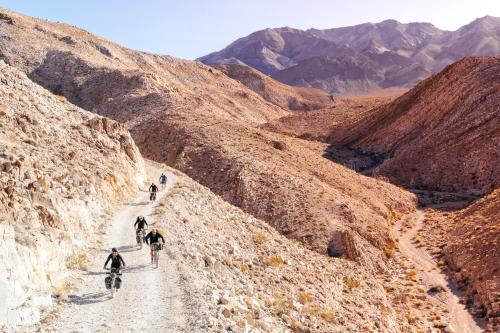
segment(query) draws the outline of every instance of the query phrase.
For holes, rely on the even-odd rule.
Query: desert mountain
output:
[[[248,65],[284,83],[304,87],[312,87],[321,89],[332,94],[364,92],[392,87],[406,87],[414,85],[432,73],[439,71],[447,65],[469,55],[495,55],[500,53],[500,18],[488,16],[478,19],[455,31],[443,31],[428,23],[415,23],[403,24],[391,19],[375,24],[369,23],[348,27],[322,30],[312,29],[305,31],[289,28],[266,29],[237,40],[221,51],[204,56],[198,59],[207,64],[236,63]]]
[[[65,287],[65,275],[68,270],[79,266],[80,255],[89,239],[102,232],[102,218],[130,195],[144,179],[144,163],[131,137],[123,125],[81,109],[35,84],[23,73],[0,60],[0,178],[2,186],[0,194],[0,292],[2,299],[0,306],[0,331],[2,324],[13,325],[34,323],[40,319],[39,308],[50,305],[52,295],[58,295]]]
[[[500,164],[500,57],[470,57],[449,66],[439,73],[423,81],[414,88],[391,103],[370,111],[352,121],[347,121],[332,132],[330,142],[373,152],[388,154],[388,158],[377,168],[376,173],[389,177],[392,181],[414,188],[453,191],[475,190],[481,193],[488,193],[500,185],[500,175],[498,171]]]
[[[70,26],[34,19],[4,10],[0,23],[2,59],[24,71],[36,82],[84,108],[123,122],[128,126],[143,156],[171,165],[183,171],[227,200],[269,223],[281,232],[320,252],[338,256],[344,255],[371,263],[369,253],[382,249],[392,241],[387,224],[415,207],[413,196],[395,186],[359,175],[322,157],[315,144],[258,129],[255,126],[286,115],[288,111],[268,102],[256,93],[222,73],[200,63],[143,53],[127,49]]]
[[[167,320],[198,327],[187,332],[227,331],[304,332],[366,331],[401,332],[414,331],[454,331],[447,323],[460,321],[469,314],[462,308],[458,316],[432,292],[424,270],[399,250],[392,224],[399,219],[411,223],[405,215],[415,209],[415,196],[379,178],[364,177],[321,156],[330,144],[303,140],[268,126],[297,114],[304,119],[305,111],[289,112],[289,99],[273,99],[291,91],[307,105],[316,92],[290,88],[268,81],[266,90],[251,89],[220,71],[199,63],[130,50],[76,28],[23,16],[6,10],[0,10],[0,58],[7,62],[0,85],[5,88],[2,132],[7,143],[1,175],[8,185],[2,198],[8,218],[23,210],[36,217],[29,223],[24,219],[3,233],[8,255],[18,250],[17,266],[0,275],[0,291],[20,291],[14,287],[3,288],[4,277],[16,270],[15,280],[28,276],[27,284],[45,292],[41,298],[28,287],[14,297],[24,297],[22,302],[9,304],[7,314],[12,322],[37,319],[37,306],[29,306],[31,300],[39,306],[51,295],[44,291],[53,286],[66,290],[71,287],[43,272],[81,266],[81,256],[60,256],[80,247],[93,229],[104,237],[102,218],[108,221],[113,242],[119,240],[128,256],[138,259],[128,282],[148,281],[148,287],[158,288],[153,305],[141,303],[143,296],[137,288],[127,287],[124,297],[100,303],[96,287],[102,265],[95,254],[102,254],[102,241],[90,252],[93,269],[76,283],[81,289],[65,307],[65,317],[55,322],[53,331],[87,330],[96,331],[108,327],[108,306],[121,309],[114,331],[126,331],[157,319],[158,312],[163,320],[154,329],[174,329],[163,326]],[[149,217],[157,227],[168,228],[168,255],[161,254],[168,270],[154,270],[138,262],[145,257],[130,247],[130,226],[123,223],[141,214]],[[209,190],[181,173],[157,163],[147,162],[148,177],[155,179],[160,172],[167,172],[170,181],[154,206],[140,202],[148,193],[140,193],[111,219],[105,219],[107,210],[94,208],[93,202],[109,202],[110,209],[137,188],[144,173],[141,157],[127,133],[129,129],[143,155],[182,170]],[[358,119],[376,115],[387,106],[369,109],[370,103],[338,99],[328,110],[347,106],[333,112],[336,120],[332,130],[356,128]],[[31,182],[17,186],[17,169],[33,157],[32,170],[36,177],[26,176]],[[61,245],[53,267],[45,261],[44,250],[51,252],[56,242]],[[57,231],[57,225],[76,236],[76,244],[60,241],[69,235]],[[77,212],[53,209],[60,202],[79,208]],[[24,247],[36,247],[44,237],[54,242],[43,244],[35,255]],[[37,217],[37,206],[45,207],[54,218]],[[30,231],[41,220],[55,228]],[[71,103],[119,121],[123,124],[83,111]],[[139,323],[127,319],[136,315],[131,309],[148,317]],[[332,128],[324,125],[321,135],[325,141]],[[449,299],[453,295],[445,285],[441,290]],[[16,156],[24,148],[29,158]],[[446,79],[438,85],[447,90]],[[49,198],[36,194],[49,191]]]

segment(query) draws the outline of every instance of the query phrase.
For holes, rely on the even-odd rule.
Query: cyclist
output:
[[[135,223],[134,222],[134,227],[136,231],[136,237],[139,244],[140,239],[139,236],[140,235],[144,236],[144,232],[147,227],[148,229],[148,224],[145,219],[144,216],[138,216]]]
[[[150,193],[151,192],[150,196],[150,200],[153,201],[156,199],[156,191],[157,193],[159,189],[158,188],[154,183],[152,183],[149,188]]]
[[[107,264],[111,259],[111,267],[112,271],[114,269],[118,271],[125,268],[126,266],[124,261],[120,254],[118,252],[116,248],[112,248],[112,252],[108,257],[105,263],[104,268],[105,269],[107,268]]]
[[[150,245],[150,249],[151,263],[153,263],[153,248],[158,246],[159,245],[159,241],[161,238],[163,245],[165,242],[164,237],[158,232],[156,228],[155,228],[150,232],[148,233],[145,239],[146,243]]]
[[[145,219],[144,216],[138,216],[135,223],[134,224],[134,228],[138,231],[142,229],[144,229],[148,228],[148,224]]]
[[[162,173],[159,179],[160,183],[160,184],[165,185],[167,181],[167,176],[163,173]]]

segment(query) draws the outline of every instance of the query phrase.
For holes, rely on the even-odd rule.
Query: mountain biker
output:
[[[165,243],[164,237],[158,232],[156,228],[155,228],[150,232],[149,232],[145,238],[146,243],[151,246],[150,247],[151,263],[153,263],[153,244],[159,244],[159,240],[161,237],[162,243]]]
[[[135,223],[134,224],[134,228],[138,231],[139,231],[148,227],[148,224],[145,219],[144,216],[138,216]]]
[[[158,191],[158,187],[153,183],[152,183],[149,188],[149,191],[152,192],[156,192]]]
[[[159,189],[158,188],[154,183],[152,183],[149,188],[150,194],[150,200],[153,201],[156,199],[156,191],[157,193]]]
[[[167,181],[167,176],[163,173],[162,173],[159,179],[159,180],[161,184],[165,184]]]
[[[121,270],[121,269],[126,267],[124,260],[118,252],[116,248],[112,248],[112,253],[110,254],[109,255],[105,263],[104,268],[105,270],[106,268],[108,263],[111,259],[111,268],[113,269]]]

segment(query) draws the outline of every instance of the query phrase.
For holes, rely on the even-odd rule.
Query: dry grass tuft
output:
[[[283,259],[279,256],[272,256],[274,257],[265,258],[263,259],[263,263],[268,266],[277,267],[285,263]]]
[[[360,286],[360,282],[357,280],[349,278],[348,278],[344,281],[347,286],[352,289]]]
[[[322,319],[329,323],[335,323],[336,321],[335,313],[333,311],[329,310],[324,310],[320,312],[319,315]]]
[[[300,293],[299,292],[298,299],[301,304],[305,304],[310,303],[313,301],[313,297],[311,293],[305,291]]]
[[[254,236],[254,242],[259,245],[261,245],[267,242],[267,240],[266,236],[262,233],[259,233]]]
[[[407,272],[407,278],[410,280],[414,281],[416,280],[416,276],[417,274],[415,270],[411,270]]]

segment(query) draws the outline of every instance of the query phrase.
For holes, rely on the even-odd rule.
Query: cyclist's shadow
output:
[[[83,294],[82,296],[76,295],[68,295],[69,300],[73,303],[79,305],[83,305],[99,303],[105,301],[109,300],[109,292],[107,292],[101,291],[103,292],[98,292]]]

